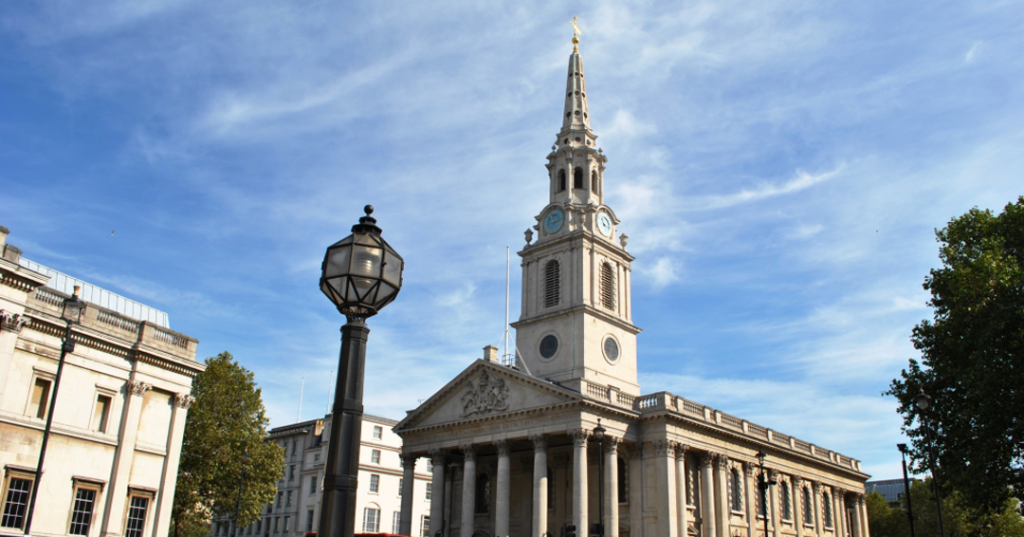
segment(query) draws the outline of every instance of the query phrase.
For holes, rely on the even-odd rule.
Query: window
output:
[[[545,286],[544,303],[545,307],[553,307],[558,305],[560,297],[560,267],[557,260],[549,260],[545,266]]]
[[[620,457],[617,460],[617,485],[618,499],[620,504],[628,504],[628,485],[626,473],[626,465],[624,460]]]
[[[401,511],[393,511],[392,529],[391,533],[397,534],[400,533],[400,525]]]
[[[131,495],[130,497],[125,536],[126,537],[142,537],[145,527],[150,497],[141,495]]]
[[[426,515],[421,515],[421,531],[420,533],[422,537],[429,537],[430,516]]]
[[[592,171],[591,180],[591,189],[594,193],[598,193],[598,186],[597,175],[596,171]]]
[[[34,479],[32,474],[9,471],[5,485],[3,514],[0,526],[20,529],[24,527],[27,506],[31,489]]]
[[[557,192],[561,192],[566,190],[566,174],[564,169],[560,169],[558,176],[558,187]]]
[[[279,533],[280,525],[280,517],[276,517],[274,518],[273,531],[275,533]]]
[[[615,309],[615,278],[613,269],[610,263],[604,262],[601,267],[601,299],[602,305],[606,308],[611,309]]]
[[[29,416],[41,419],[46,419],[50,396],[51,380],[37,377],[34,383],[28,413]]]
[[[431,501],[432,499],[432,483],[428,482],[427,484],[426,482],[426,487],[425,500],[427,501]]]
[[[276,506],[281,508],[283,496],[283,492],[278,492],[277,497],[277,501]]]
[[[109,414],[112,398],[107,395],[101,394],[97,396],[92,423],[92,430],[101,433],[106,433],[107,431]]]
[[[765,501],[768,490],[758,485],[758,489],[754,496],[755,496],[755,510],[759,518],[766,518],[767,514],[766,509],[766,503]]]
[[[813,525],[812,497],[809,487],[804,487],[802,491],[802,503],[803,523],[806,525]]]
[[[379,484],[380,476],[375,474],[371,474],[369,489],[369,493],[379,493]]]
[[[290,517],[285,515],[284,520],[283,530],[286,534],[290,531]]]
[[[262,531],[262,519],[258,519],[256,522],[256,527],[255,532],[258,536]]]
[[[316,492],[316,476],[311,476],[309,482],[309,494],[315,494]]]
[[[380,510],[372,507],[364,507],[363,528],[363,532],[373,532],[371,533],[379,532],[379,518]]]
[[[373,439],[377,439],[378,440],[382,439],[382,427],[380,426],[374,426],[373,429]]]
[[[433,473],[434,468],[434,464],[432,459],[427,459],[427,472],[429,473]]]
[[[735,468],[730,471],[730,480],[731,488],[730,492],[731,498],[730,506],[732,511],[737,512],[742,511],[742,488],[740,474]]]
[[[286,507],[290,507],[292,504],[292,499],[293,491],[289,490],[288,490],[286,494]]]
[[[399,479],[398,488],[398,497],[401,498],[403,493],[404,478],[400,477]]]
[[[70,527],[68,533],[72,535],[88,535],[97,498],[100,490],[97,485],[89,484],[80,484],[76,483],[72,508]]]
[[[829,494],[825,492],[822,497],[823,507],[823,513],[824,525],[826,528],[830,528],[833,526],[832,513],[832,507]]]
[[[294,465],[290,465],[289,470],[289,481],[293,481],[295,476],[295,472],[296,466]]]
[[[313,460],[314,462],[318,462],[320,458],[320,454],[315,452]]]
[[[582,169],[578,167],[576,167],[573,174],[574,182],[574,189],[584,189],[584,177]]]
[[[293,439],[291,444],[292,448],[292,453],[293,457],[296,453],[297,451],[297,443],[295,439]]]
[[[305,531],[308,533],[313,531],[314,512],[315,511],[311,509],[307,511],[306,523],[306,527]]]
[[[381,455],[381,451],[376,449],[374,449],[371,453],[371,462],[374,464],[380,464]]]
[[[790,487],[788,482],[783,481],[781,484],[781,488],[780,492],[782,507],[782,520],[792,521],[792,505],[791,500]]]

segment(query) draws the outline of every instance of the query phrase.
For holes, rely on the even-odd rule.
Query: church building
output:
[[[522,249],[522,315],[516,324],[516,363],[501,364],[494,346],[393,428],[403,438],[402,458],[405,473],[400,533],[411,536],[416,460],[427,457],[432,463],[432,500],[429,519],[431,537],[537,537],[601,535],[613,537],[869,537],[864,499],[866,476],[857,460],[667,392],[644,394],[638,383],[637,328],[631,320],[631,262],[626,235],[617,234],[618,218],[604,200],[606,158],[590,125],[583,63],[575,40],[569,60],[561,129],[547,160],[549,203],[540,211]]]

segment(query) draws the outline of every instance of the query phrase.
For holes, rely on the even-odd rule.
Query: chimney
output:
[[[496,363],[498,362],[498,347],[492,345],[488,345],[483,348],[484,352],[484,360]]]
[[[0,256],[5,259],[13,263],[18,263],[21,256],[22,250],[6,242],[9,233],[9,229],[3,226],[0,226]]]

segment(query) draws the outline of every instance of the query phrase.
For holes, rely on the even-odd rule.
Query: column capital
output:
[[[126,387],[128,391],[131,395],[143,397],[148,390],[152,389],[152,385],[147,383],[132,379],[127,381]]]
[[[606,436],[602,443],[604,447],[608,453],[616,453],[620,444],[623,440],[621,438],[610,436]]]
[[[542,434],[536,434],[529,437],[530,441],[533,443],[535,451],[546,451],[547,445],[548,440],[546,436]]]
[[[820,495],[822,491],[822,483],[818,481],[813,481],[811,482],[814,493]]]
[[[728,456],[724,453],[718,453],[714,454],[716,465],[720,468],[726,468],[729,464],[730,460]]]
[[[666,440],[659,439],[652,442],[654,447],[656,456],[668,456],[670,451],[674,450],[674,444]]]
[[[803,487],[804,481],[801,477],[797,476],[793,476],[792,479],[792,483],[793,481],[794,488],[799,489]]]
[[[842,488],[837,487],[835,488],[834,489],[834,495],[842,500],[845,500],[845,495],[847,492],[846,490]]]
[[[414,466],[419,456],[414,454],[408,453],[400,453],[399,455],[402,467],[405,468],[409,466],[407,466],[410,462]]]
[[[570,435],[573,439],[575,447],[586,447],[589,434],[589,431],[585,429],[577,429],[570,431]]]
[[[177,406],[184,409],[188,409],[194,402],[196,399],[189,394],[185,393],[176,393],[175,396],[175,402]]]
[[[674,444],[675,450],[675,455],[677,459],[681,459],[685,457],[686,452],[689,450],[689,446],[684,443],[678,443],[678,442]]]
[[[714,462],[715,456],[713,452],[707,451],[700,454],[700,462],[702,466],[707,467],[712,467]]]
[[[428,450],[428,454],[432,460],[433,464],[436,465],[440,464],[443,465],[445,461],[446,455],[445,451],[439,448],[435,448]]]
[[[472,444],[464,444],[460,445],[460,449],[463,453],[464,457],[466,461],[471,461],[475,462],[476,452],[476,446]]]
[[[755,463],[749,462],[745,462],[744,467],[745,473],[747,477],[754,477],[754,471],[756,467]]]
[[[508,457],[510,453],[510,445],[508,439],[500,439],[493,442],[497,450],[500,457]]]

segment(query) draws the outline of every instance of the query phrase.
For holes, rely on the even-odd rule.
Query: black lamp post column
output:
[[[907,503],[907,514],[909,523],[910,537],[915,537],[914,520],[912,509],[911,497],[906,458],[907,445],[902,443],[896,445],[901,453],[902,461],[903,478],[905,491],[905,496]]]
[[[929,466],[932,476],[932,483],[937,505],[938,520],[941,537],[945,537],[941,495],[938,483],[936,478],[934,449],[931,426],[926,416],[933,399],[922,390],[913,400],[914,403],[920,411],[919,418],[924,429],[928,446],[929,462]]]
[[[761,504],[764,523],[764,536],[768,537],[769,533],[768,527],[769,499],[769,487],[778,483],[774,478],[769,479],[765,465],[765,460],[767,456],[763,451],[759,451],[756,456],[759,461],[760,470],[759,483],[759,490],[762,500]]]
[[[600,537],[604,537],[604,479],[603,446],[606,429],[601,426],[599,418],[597,421],[597,427],[593,430],[593,434],[598,446],[598,464],[599,468],[598,479],[598,490],[599,510],[598,523],[594,525],[594,531],[590,532]]]

